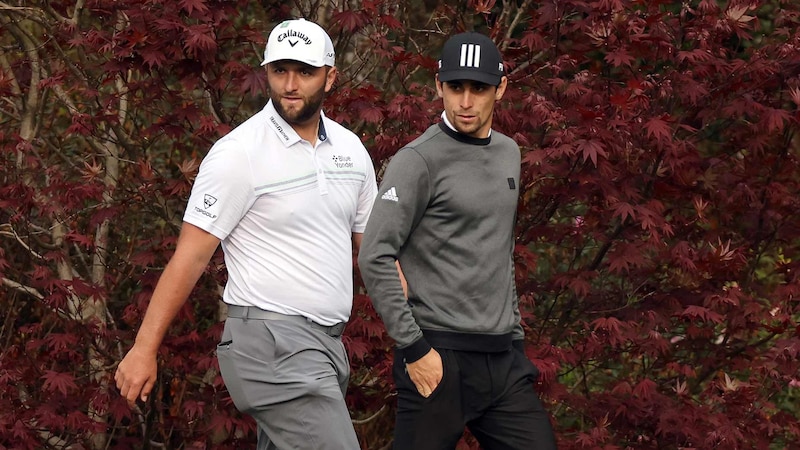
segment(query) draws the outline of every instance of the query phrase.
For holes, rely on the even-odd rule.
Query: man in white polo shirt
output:
[[[326,117],[321,111],[322,100],[335,81],[334,50],[328,34],[316,24],[301,19],[282,22],[270,34],[264,54],[271,99],[264,108],[217,142],[204,159],[190,197],[176,251],[159,280],[133,347],[120,363],[114,380],[128,403],[147,398],[156,379],[156,353],[172,320],[187,298],[218,245],[222,243],[228,275],[223,300],[228,306],[228,317],[217,352],[224,381],[237,408],[255,418],[258,425],[258,449],[314,449],[351,450],[359,447],[344,399],[350,368],[340,336],[351,311],[353,293],[352,278],[353,245],[357,249],[377,192],[374,170],[368,153],[356,135]]]

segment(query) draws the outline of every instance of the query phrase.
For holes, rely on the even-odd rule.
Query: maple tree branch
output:
[[[355,425],[363,425],[368,423],[374,420],[382,414],[386,409],[387,406],[385,402],[379,410],[370,416],[364,419],[351,419],[351,422]]]
[[[19,244],[33,256],[37,259],[43,260],[45,258],[33,249],[24,241],[22,239],[10,223],[5,224],[0,224],[0,235],[5,236],[13,237]]]
[[[768,343],[781,334],[775,332],[771,332],[766,336],[752,343],[746,342],[736,347],[725,353],[721,359],[723,362],[733,357],[738,356],[748,350],[753,350],[754,348],[758,348]],[[717,366],[707,366],[703,372],[695,379],[695,385],[698,386],[707,380],[721,368]]]
[[[44,11],[52,17],[63,24],[74,25],[78,23],[69,18],[63,16],[59,13],[51,6],[49,2],[45,1],[44,4]]]
[[[11,6],[4,2],[0,2],[0,11],[21,12],[40,12],[41,10],[35,7],[29,7]]]
[[[595,270],[599,267],[606,255],[613,245],[619,236],[626,227],[625,222],[620,221],[615,228],[607,238],[606,242],[602,246],[591,263],[590,263],[587,270]]]
[[[22,91],[16,76],[7,57],[7,52],[0,47],[0,67],[3,69],[4,75],[9,80],[9,84],[11,88],[11,92],[14,94],[13,98],[22,98]],[[3,97],[3,100],[13,106],[16,110],[15,115],[21,110],[21,105],[10,98]]]
[[[71,17],[71,20],[74,25],[77,25],[78,21],[78,19],[84,7],[85,1],[86,0],[77,0]]]
[[[37,46],[32,37],[19,23],[10,20],[4,16],[0,16],[0,21],[16,40],[23,52],[27,56],[30,69],[30,80],[27,94],[23,94],[19,86],[17,91],[20,95],[22,99],[19,105],[19,110],[22,114],[20,128],[19,132],[22,139],[27,142],[31,141],[35,134],[36,114],[40,97],[41,63],[37,50]],[[18,155],[18,165],[22,163],[21,159],[22,155]]]
[[[226,122],[223,121],[224,113],[222,106],[213,96],[210,89],[204,89],[203,96],[207,102],[208,108],[211,114],[218,125]],[[201,74],[202,80],[208,85],[210,86],[209,78],[204,70]]]
[[[3,360],[5,355],[11,347],[11,342],[15,335],[14,331],[17,331],[13,328],[18,315],[9,313],[11,311],[15,311],[17,299],[16,296],[10,296],[10,303],[6,309],[7,312],[3,320],[2,328],[0,328],[0,340],[5,336],[4,342],[0,348],[0,361]],[[11,330],[7,333],[5,330]]]
[[[776,237],[779,227],[777,226],[770,231],[764,232],[766,217],[770,212],[769,203],[770,194],[769,189],[783,165],[787,164],[787,160],[790,154],[792,133],[787,129],[784,133],[784,146],[780,149],[780,153],[773,163],[771,169],[763,183],[759,200],[761,207],[758,214],[758,224],[756,230],[757,234],[752,246],[758,249],[750,265],[748,280],[752,280],[755,273],[758,269],[762,257]],[[789,165],[793,162],[788,161]]]
[[[72,114],[79,114],[80,110],[66,93],[61,85],[54,85],[52,89],[56,96],[67,108]],[[107,152],[101,142],[96,139],[91,139],[84,136],[79,136],[80,140],[88,145],[96,152],[100,154],[106,154]],[[61,154],[60,150],[57,154]]]
[[[500,45],[498,49],[503,53],[507,50],[510,44],[510,39],[525,14],[529,8],[533,0],[525,0],[518,6],[516,6],[516,0],[502,0],[503,6],[500,19],[498,19],[498,23],[503,23],[506,30]],[[509,22],[511,23],[505,23],[512,14],[512,4],[517,8]]]
[[[90,67],[91,65],[87,59],[84,51],[82,47],[78,46],[74,48],[80,64],[74,62],[73,58],[67,55],[67,54],[62,47],[59,42],[53,40],[52,45],[57,51],[61,61],[77,79],[82,80],[86,82],[91,79],[88,74],[84,71],[86,67]]]
[[[35,430],[40,437],[46,441],[47,445],[53,448],[69,450],[73,447],[70,446],[68,441],[55,435],[53,432],[47,430],[39,425],[39,422],[35,418],[31,420],[31,428]],[[33,409],[28,403],[30,399],[30,395],[24,384],[19,384],[17,388],[22,407],[28,410]]]
[[[34,297],[39,300],[44,300],[44,295],[42,294],[36,289],[32,287],[24,285],[18,282],[11,280],[7,278],[3,277],[2,280],[2,284],[10,288],[22,293],[30,295]]]

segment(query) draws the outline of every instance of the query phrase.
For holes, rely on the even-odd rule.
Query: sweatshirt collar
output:
[[[439,124],[439,128],[451,137],[461,142],[468,144],[485,146],[491,143],[491,137],[492,131],[490,128],[488,137],[484,138],[477,138],[463,134],[455,130],[455,129],[447,118],[445,112],[441,113],[442,120]]]

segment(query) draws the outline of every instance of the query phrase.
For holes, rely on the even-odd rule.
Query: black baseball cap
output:
[[[457,80],[472,80],[495,86],[499,85],[504,74],[505,76],[502,57],[496,45],[488,36],[475,32],[466,32],[452,36],[444,45],[439,63],[439,80],[443,82]]]

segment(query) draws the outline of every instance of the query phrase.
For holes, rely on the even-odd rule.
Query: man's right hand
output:
[[[419,393],[424,397],[429,397],[442,380],[443,374],[443,366],[441,356],[435,349],[431,349],[427,354],[415,362],[406,364],[406,368],[410,378],[415,385]]]
[[[118,366],[114,377],[117,387],[130,406],[133,407],[137,401],[137,397],[143,401],[146,401],[155,383],[157,376],[157,363],[155,354],[148,352],[142,352],[134,345]]]

